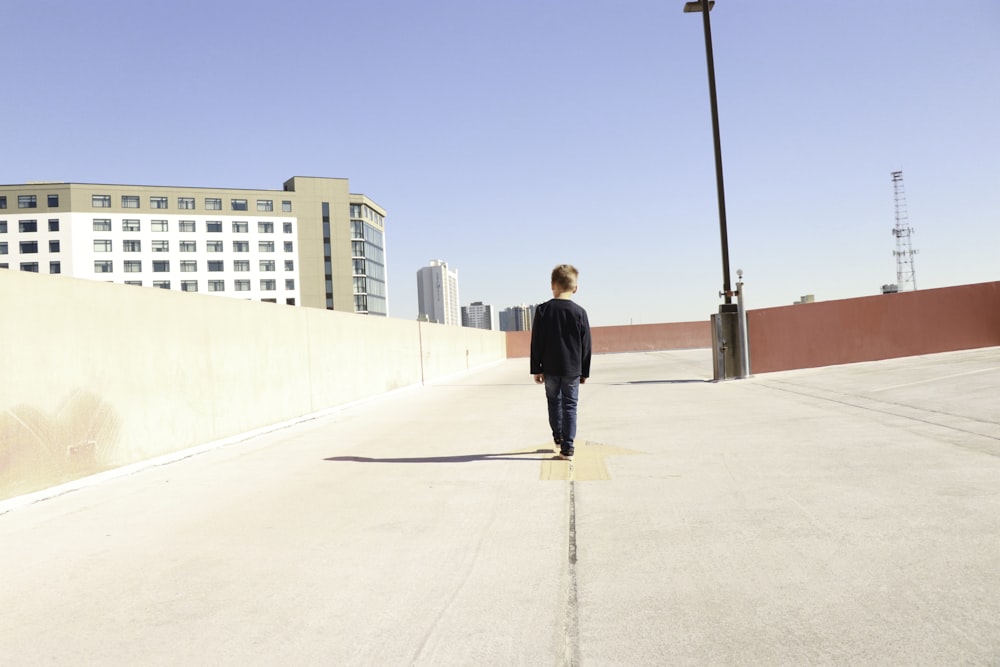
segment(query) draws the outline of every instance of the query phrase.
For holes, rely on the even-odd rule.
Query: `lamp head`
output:
[[[703,4],[704,0],[696,0],[694,1],[686,2],[684,6],[684,13],[695,13],[703,11]],[[714,0],[708,0],[709,11],[711,11],[714,6],[715,2]]]

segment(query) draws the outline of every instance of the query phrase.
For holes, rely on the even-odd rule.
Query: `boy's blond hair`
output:
[[[567,264],[561,264],[554,268],[551,275],[551,283],[553,287],[557,287],[563,292],[573,291],[577,286],[578,271],[574,266]]]

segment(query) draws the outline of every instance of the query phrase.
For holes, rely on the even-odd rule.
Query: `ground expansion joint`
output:
[[[568,512],[567,567],[566,600],[564,616],[563,651],[563,664],[569,667],[577,667],[579,663],[579,621],[578,598],[577,565],[576,499],[576,488],[573,476],[573,463],[570,461],[570,478],[568,484]]]

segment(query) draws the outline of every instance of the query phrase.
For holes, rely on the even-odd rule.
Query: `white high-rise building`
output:
[[[419,319],[424,319],[428,321],[457,326],[462,324],[459,302],[458,271],[449,269],[448,264],[440,260],[431,260],[429,266],[421,268],[418,272],[417,277]]]
[[[47,273],[87,279],[382,316],[388,315],[384,217],[386,212],[366,196],[349,192],[347,179],[307,177],[287,179],[281,190],[67,183],[52,182],[0,185],[0,269]]]
[[[489,330],[493,330],[493,309],[492,305],[479,302],[473,302],[467,307],[463,306],[461,309],[462,313],[462,326]]]

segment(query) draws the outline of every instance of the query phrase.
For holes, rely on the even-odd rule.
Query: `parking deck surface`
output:
[[[251,439],[104,481],[0,514],[0,654],[5,664],[182,665],[1000,665],[1000,347],[781,373],[713,384],[707,349],[595,356],[591,379],[582,389],[577,455],[572,463],[552,460],[542,387],[532,384],[526,360],[512,360],[427,386],[399,391]]]

